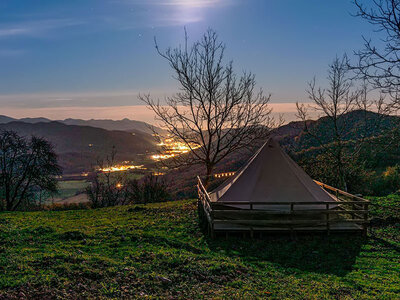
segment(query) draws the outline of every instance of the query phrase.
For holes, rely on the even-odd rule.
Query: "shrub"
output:
[[[126,187],[126,196],[131,203],[147,203],[162,202],[170,200],[171,196],[167,189],[167,186],[160,176],[149,175],[145,177],[142,181],[135,180],[131,180],[127,182]]]
[[[122,183],[120,178],[116,178],[108,176],[106,178],[102,178],[101,173],[96,173],[91,179],[91,183],[86,189],[86,193],[91,204],[93,208],[107,207],[126,204],[126,200],[125,196],[124,187],[125,185]]]
[[[387,195],[396,192],[400,190],[400,165],[396,165],[391,167],[387,167],[385,171],[378,175],[374,173],[371,179],[372,184],[371,185],[371,190],[372,188],[371,195],[382,196]]]
[[[165,182],[158,176],[150,175],[145,177],[141,180],[131,179],[126,177],[120,178],[122,177],[115,178],[111,180],[108,177],[106,181],[101,180],[101,174],[96,174],[92,181],[91,185],[87,187],[86,192],[93,208],[139,203],[150,203],[167,201],[171,199],[171,197],[168,191]]]

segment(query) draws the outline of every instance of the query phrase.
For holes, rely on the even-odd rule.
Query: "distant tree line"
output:
[[[106,180],[107,174],[96,174],[91,180],[91,184],[85,189],[92,208],[108,207],[118,205],[137,204],[143,204],[168,201],[171,200],[171,196],[164,181],[159,176],[149,175],[146,176],[142,179],[131,179],[127,176],[117,176],[121,178],[119,180],[114,179],[110,181]]]
[[[157,202],[161,202],[171,200],[171,196],[164,181],[159,176],[155,176],[151,174],[139,179],[131,178],[129,173],[123,172],[99,171],[101,172],[95,172],[93,176],[89,179],[91,183],[86,189],[86,193],[93,208],[107,207],[119,205],[134,204],[143,204]],[[114,147],[108,157],[97,161],[97,167],[101,170],[108,169],[115,164],[116,149]]]

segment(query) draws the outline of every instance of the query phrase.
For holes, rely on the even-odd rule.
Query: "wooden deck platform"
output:
[[[252,237],[254,233],[261,232],[328,232],[359,232],[365,234],[369,223],[368,214],[369,201],[360,197],[356,196],[316,181],[316,183],[333,196],[333,201],[324,203],[318,202],[272,202],[254,203],[246,201],[237,202],[212,202],[199,177],[198,179],[199,211],[200,216],[207,224],[209,234],[214,237],[216,233],[238,232],[243,233],[248,232]]]
[[[251,231],[249,230],[258,231],[282,232],[289,231],[307,232],[314,231],[326,231],[327,229],[325,224],[322,224],[319,226],[301,227],[301,226],[291,229],[287,227],[253,227],[251,228],[247,225],[234,224],[228,223],[222,224],[214,224],[214,231],[217,232],[219,231],[224,232],[229,231],[236,232]],[[343,222],[341,223],[331,224],[330,229],[332,231],[359,231],[364,230],[362,226],[358,224],[351,224]]]

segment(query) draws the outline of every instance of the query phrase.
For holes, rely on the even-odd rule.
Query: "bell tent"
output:
[[[368,209],[369,201],[321,183],[315,181],[284,152],[277,141],[270,138],[245,165],[230,178],[213,191],[208,192],[198,177],[200,217],[207,221],[209,231],[212,237],[217,232],[248,231],[252,236],[254,232],[290,230],[305,231],[361,231],[366,232],[368,221]]]
[[[300,202],[312,202],[312,204],[299,206],[299,209],[318,209],[322,206],[314,203],[319,202],[323,204],[329,202],[336,202],[334,198],[310,178],[281,148],[278,142],[270,138],[258,151],[250,160],[247,164],[232,177],[216,189],[209,194],[212,202],[241,202],[245,201],[253,204],[254,209],[288,210],[288,205],[284,203]],[[278,202],[284,205],[268,205],[258,204],[256,203]],[[242,206],[233,204],[233,206],[240,208]]]

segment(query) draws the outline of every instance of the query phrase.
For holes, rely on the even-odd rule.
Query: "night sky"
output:
[[[239,72],[246,70],[254,72],[259,86],[272,95],[273,103],[292,103],[296,101],[307,101],[306,91],[307,82],[315,76],[323,83],[328,65],[336,55],[341,55],[346,51],[351,58],[354,50],[362,48],[362,35],[374,38],[373,28],[363,20],[353,17],[355,7],[350,0],[248,0],[244,1],[226,0],[92,0],[82,1],[0,0],[0,106],[3,114],[18,116],[35,116],[42,115],[58,119],[66,116],[88,118],[93,116],[92,111],[102,111],[102,117],[119,118],[140,118],[140,107],[135,113],[130,106],[129,111],[123,106],[141,105],[136,95],[149,92],[158,97],[174,92],[177,87],[167,63],[157,55],[154,46],[154,36],[162,48],[178,45],[183,42],[184,27],[186,27],[190,41],[196,41],[207,28],[214,28],[227,46],[226,59],[234,61],[235,69]]]

